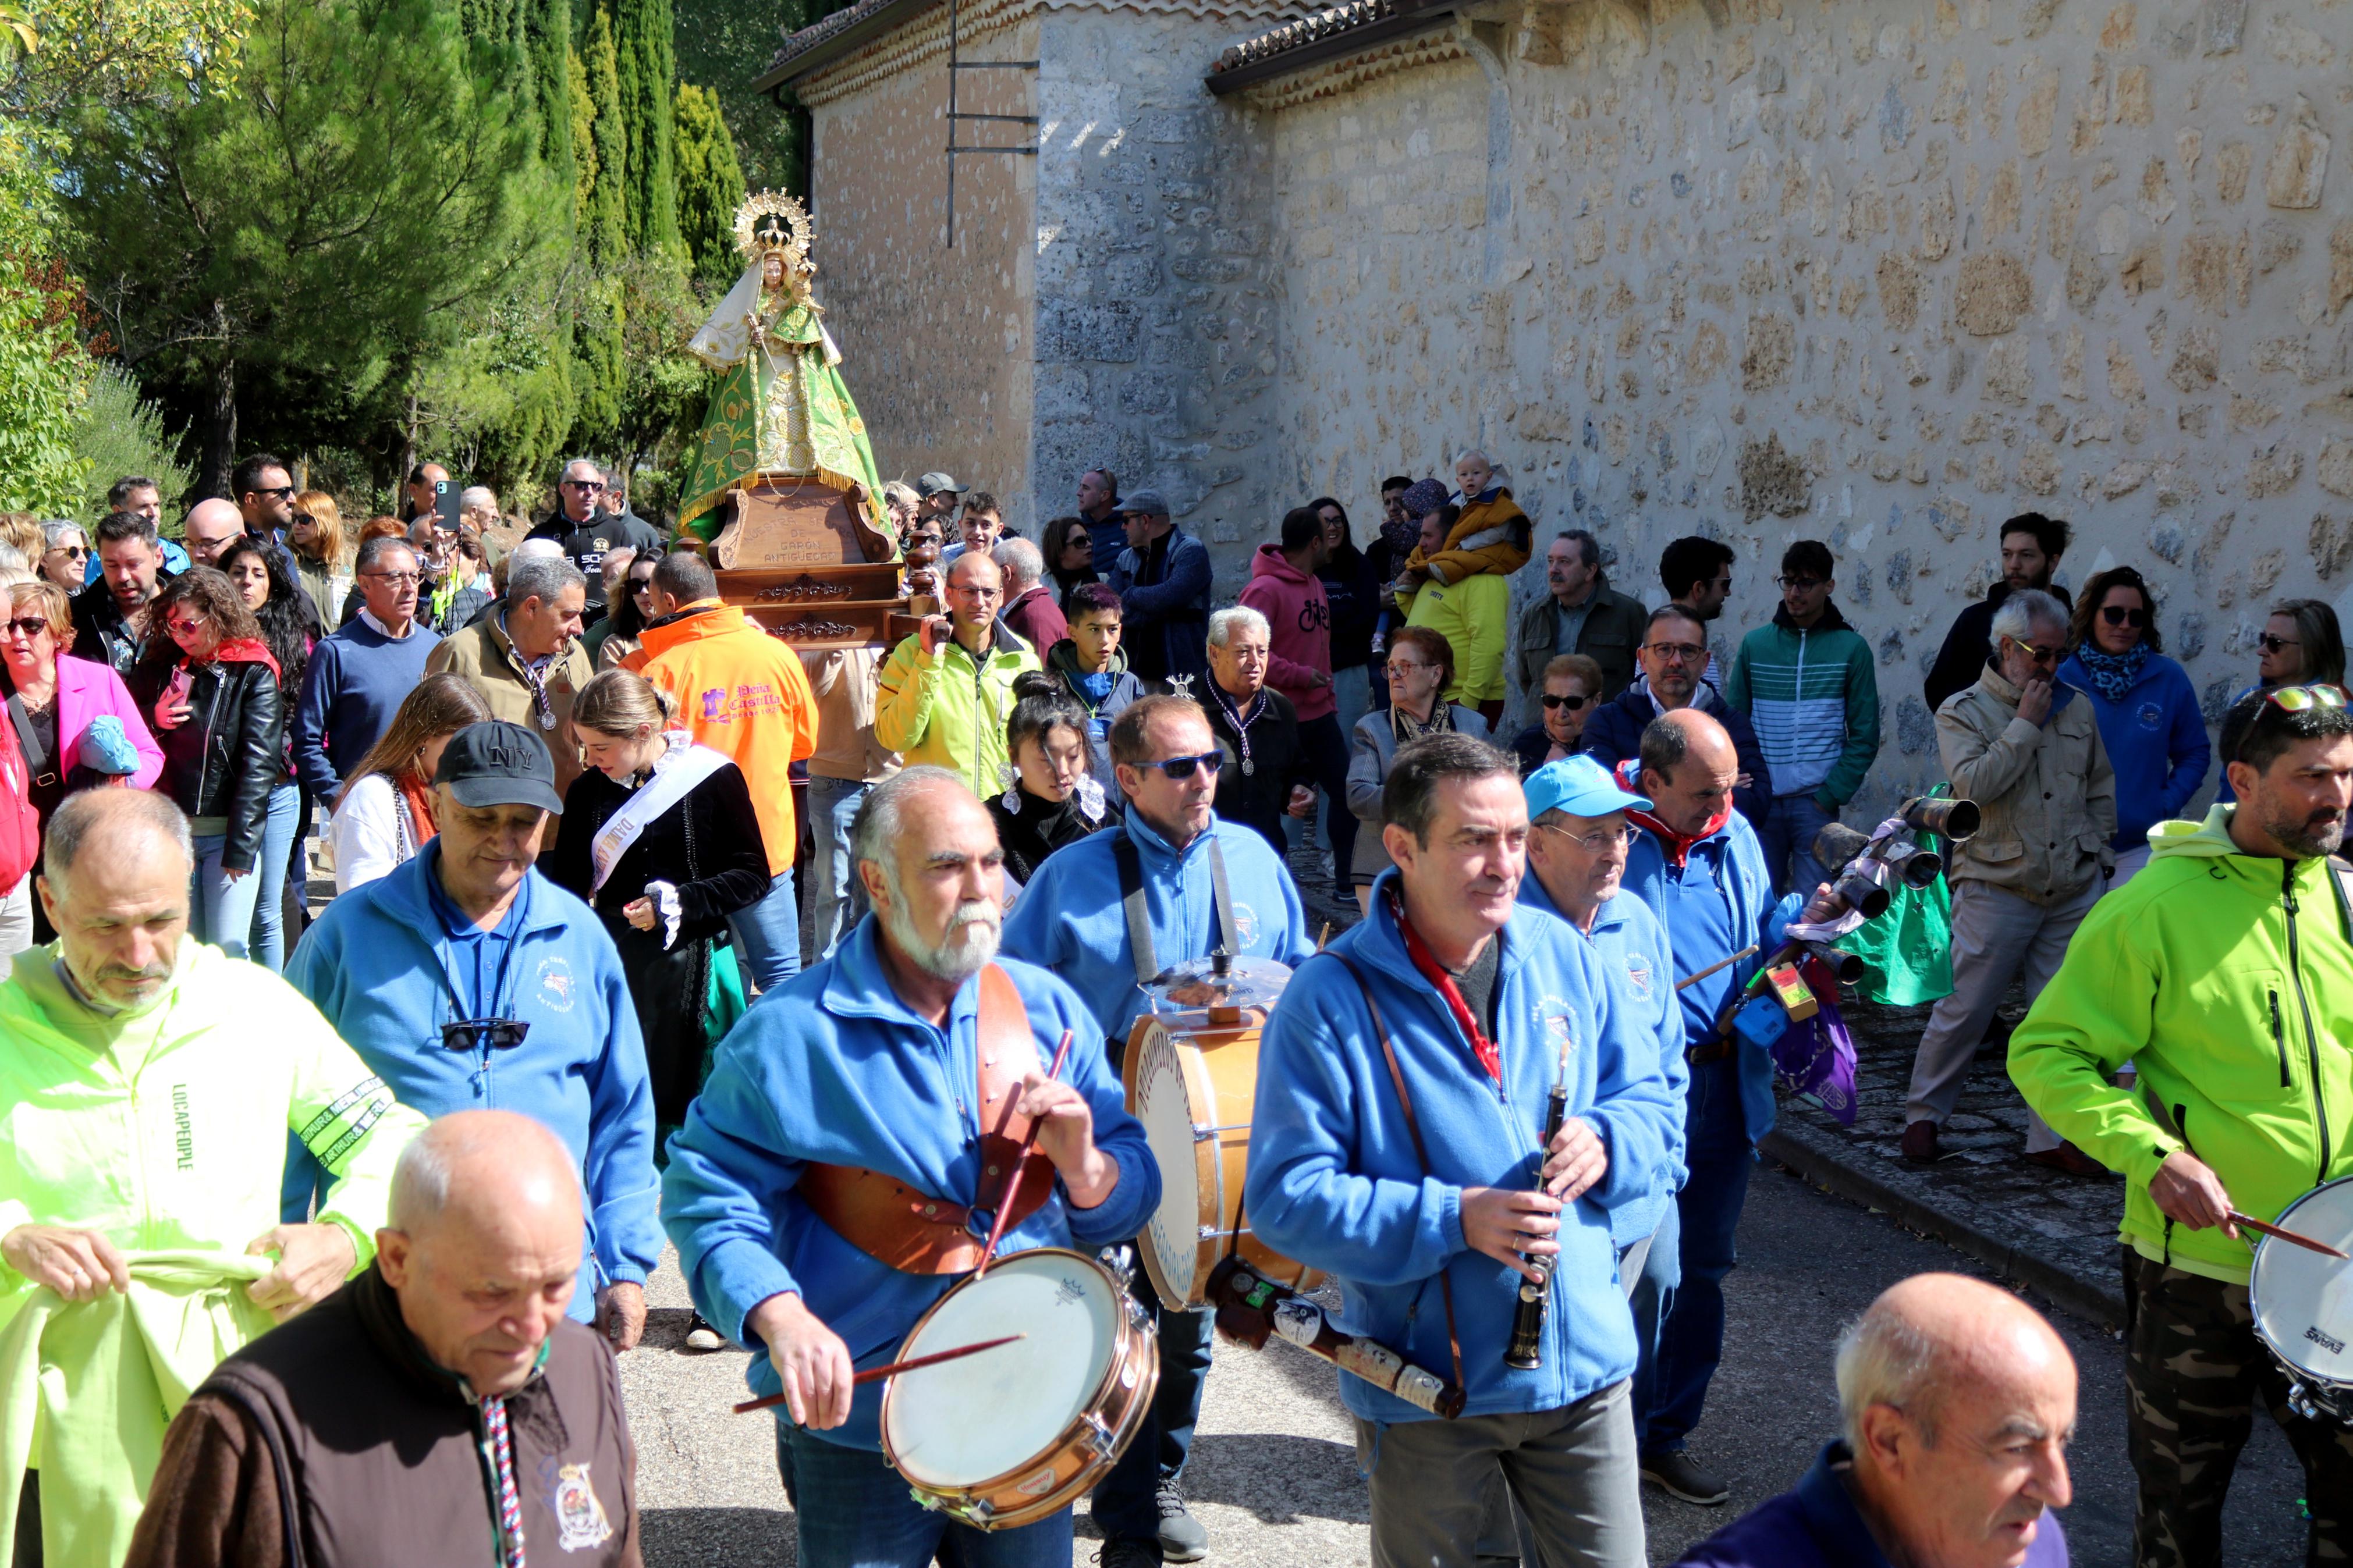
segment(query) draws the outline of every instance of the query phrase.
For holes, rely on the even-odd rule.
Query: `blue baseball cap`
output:
[[[1577,816],[1599,817],[1630,808],[1648,811],[1653,806],[1651,800],[1624,791],[1601,763],[1588,756],[1580,755],[1547,763],[1530,774],[1524,784],[1527,809],[1531,821],[1555,809]]]

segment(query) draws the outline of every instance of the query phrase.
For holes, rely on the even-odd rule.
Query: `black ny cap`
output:
[[[458,802],[471,808],[520,804],[561,815],[564,803],[554,785],[554,769],[550,751],[539,736],[521,724],[494,721],[473,724],[457,731],[449,740],[436,771],[435,784],[448,786]]]

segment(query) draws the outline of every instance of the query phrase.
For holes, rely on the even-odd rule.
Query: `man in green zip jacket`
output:
[[[2353,906],[2331,866],[2353,804],[2353,719],[2337,687],[2288,689],[2245,697],[2226,716],[2221,746],[2238,805],[2216,805],[2202,825],[2169,821],[2152,829],[2149,868],[2098,903],[2075,933],[2062,968],[2011,1037],[2009,1070],[2024,1098],[2058,1132],[2128,1179],[2123,1258],[2127,1331],[2128,1451],[2139,1482],[2135,1561],[2143,1568],[2221,1563],[2223,1499],[2258,1400],[2274,1414],[2306,1468],[2313,1562],[2353,1558],[2353,1429],[2290,1414],[2285,1374],[2255,1337],[2250,1306],[2251,1238],[2228,1219],[2232,1209],[2268,1220],[2316,1185],[2353,1173]],[[2111,1076],[2129,1058],[2137,1069],[2137,1091],[2116,1087]]]

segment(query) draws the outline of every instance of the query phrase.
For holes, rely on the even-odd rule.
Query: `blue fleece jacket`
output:
[[[1669,1165],[1677,1117],[1646,1021],[1629,1013],[1592,946],[1555,916],[1515,907],[1502,931],[1496,1012],[1502,1086],[1485,1072],[1440,995],[1414,968],[1387,903],[1398,874],[1391,868],[1375,884],[1372,916],[1330,944],[1361,971],[1385,1021],[1433,1168],[1425,1175],[1357,980],[1331,955],[1301,965],[1263,1031],[1245,1202],[1257,1237],[1284,1255],[1332,1274],[1342,1287],[1341,1326],[1388,1345],[1430,1373],[1451,1376],[1447,1321],[1436,1276],[1451,1279],[1470,1415],[1555,1410],[1631,1375],[1638,1346],[1625,1297],[1617,1281],[1612,1211],[1652,1195]],[[1564,1037],[1572,1043],[1567,1113],[1586,1121],[1608,1147],[1603,1180],[1563,1212],[1540,1369],[1521,1372],[1504,1366],[1520,1276],[1464,1243],[1460,1202],[1467,1186],[1533,1187],[1541,1163],[1539,1143]],[[1385,1425],[1430,1418],[1425,1412],[1344,1373],[1343,1400],[1356,1415]]]
[[[303,784],[321,799],[331,798],[343,780],[389,728],[401,703],[425,677],[427,659],[441,638],[419,623],[404,639],[390,639],[356,615],[339,630],[315,644],[306,668],[293,730],[295,762]]]
[[[1003,952],[1055,972],[1085,999],[1099,1037],[1124,1043],[1131,1025],[1148,1005],[1137,984],[1113,847],[1116,836],[1127,833],[1137,846],[1155,958],[1162,968],[1207,956],[1218,944],[1208,833],[1198,837],[1180,854],[1131,810],[1121,821],[1057,851],[1041,864],[1006,920]],[[1249,827],[1213,817],[1212,829],[1226,863],[1241,955],[1270,959],[1295,967],[1314,951],[1297,888],[1266,840]]]
[[[843,1341],[859,1368],[888,1363],[922,1314],[963,1277],[902,1273],[860,1251],[818,1218],[793,1191],[807,1162],[849,1164],[879,1172],[926,1194],[968,1205],[978,1196],[977,977],[957,990],[944,1031],[909,1010],[884,978],[871,915],[833,953],[756,1005],[725,1038],[684,1128],[670,1140],[662,1214],[699,1310],[732,1338],[749,1344],[744,1320],[762,1301],[789,1291]],[[1043,1207],[1005,1233],[1000,1254],[1053,1246],[1091,1250],[1134,1237],[1160,1201],[1160,1176],[1139,1124],[1124,1111],[1122,1087],[1099,1050],[1073,1048],[1064,1077],[1089,1100],[1097,1147],[1120,1167],[1112,1193],[1094,1209],[1075,1209],[1060,1182]],[[1079,996],[1057,977],[1023,963],[999,961],[1025,1002],[1039,1061],[1050,1063],[1065,1027],[1085,1037],[1093,1026]],[[881,1384],[859,1388],[847,1426],[817,1435],[849,1447],[877,1450]],[[748,1385],[764,1395],[781,1386],[766,1354],[753,1356]]]
[[[390,874],[338,897],[300,941],[286,973],[403,1103],[429,1118],[461,1110],[498,1108],[533,1116],[562,1138],[578,1162],[588,1210],[586,1251],[570,1313],[583,1322],[594,1316],[593,1290],[613,1280],[643,1282],[660,1256],[653,1105],[639,1026],[617,952],[600,921],[582,902],[533,870],[494,931],[479,931],[438,886],[439,839]],[[451,1050],[442,1045],[442,1025],[489,1016],[520,1019],[530,1026],[525,1038],[513,1047]]]
[[[1668,1086],[1673,1107],[1669,1167],[1651,1196],[1628,1202],[1611,1212],[1614,1241],[1621,1248],[1651,1234],[1685,1179],[1683,1112],[1690,1071],[1684,1057],[1685,1033],[1673,986],[1676,972],[1666,930],[1648,907],[1622,891],[1600,905],[1588,939],[1602,960],[1605,972],[1630,1016],[1648,1020],[1645,1035],[1655,1044],[1659,1068]],[[1520,905],[1562,918],[1531,868],[1523,878],[1517,897]]]
[[[1678,993],[1687,1042],[1695,1044],[1712,1037],[1720,1011],[1735,991],[1747,983],[1778,939],[1771,880],[1755,831],[1737,811],[1717,831],[1692,845],[1682,866],[1670,865],[1663,843],[1651,829],[1640,828],[1630,849],[1621,898],[1629,893],[1645,904],[1665,927],[1676,971],[1668,984],[1705,968],[1754,942],[1760,952]],[[1752,1144],[1771,1130],[1776,1115],[1770,1053],[1735,1034],[1746,1131]]]
[[[2088,668],[2072,656],[2059,667],[2058,679],[2082,690],[2092,705],[2103,744],[2115,773],[2117,831],[2110,844],[2119,853],[2147,847],[2147,830],[2157,823],[2181,817],[2202,782],[2213,756],[2197,695],[2184,667],[2168,657],[2151,654],[2122,702],[2110,702],[2097,690]]]

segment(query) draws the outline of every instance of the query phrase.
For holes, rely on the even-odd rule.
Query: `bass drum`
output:
[[[1176,1309],[1206,1305],[1210,1274],[1219,1258],[1234,1250],[1262,1276],[1295,1290],[1313,1290],[1323,1276],[1264,1246],[1250,1233],[1241,1211],[1263,1013],[1245,1008],[1235,1022],[1213,1022],[1208,1011],[1148,1014],[1137,1020],[1122,1062],[1129,1110],[1141,1121],[1162,1179],[1162,1199],[1138,1245],[1145,1267],[1163,1303]]]
[[[2291,1242],[2261,1236],[2255,1240],[2250,1280],[2250,1306],[2257,1336],[2289,1375],[2289,1405],[2299,1415],[2353,1428],[2353,1262],[2328,1258]],[[2353,1176],[2318,1185],[2280,1213],[2274,1224],[2346,1251],[2353,1251]]]
[[[1039,1248],[1010,1256],[954,1287],[920,1319],[893,1360],[909,1360],[1014,1333],[1028,1337],[966,1358],[895,1374],[885,1388],[880,1416],[881,1451],[925,1505],[982,1530],[1014,1529],[1058,1512],[1098,1483],[1133,1439],[1151,1405],[1158,1375],[1156,1334],[1146,1331],[1145,1315],[1109,1269],[1090,1257],[1065,1248]]]

